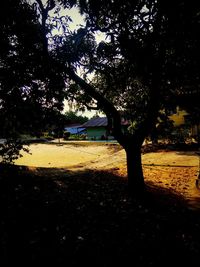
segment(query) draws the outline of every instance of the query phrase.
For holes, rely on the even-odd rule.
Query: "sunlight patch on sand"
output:
[[[78,147],[71,145],[59,145],[37,144],[33,144],[29,147],[31,155],[24,152],[22,152],[23,157],[19,158],[15,162],[16,165],[22,165],[36,167],[68,167],[79,164],[85,164],[89,161],[94,160],[98,160],[104,157],[104,155],[108,153],[107,147],[103,146],[98,146]]]

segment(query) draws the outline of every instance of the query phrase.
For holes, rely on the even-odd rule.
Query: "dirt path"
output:
[[[89,169],[108,170],[116,173],[126,178],[126,159],[124,150],[120,150],[118,146],[97,144],[72,144],[67,144],[62,145],[50,144],[35,144],[30,146],[30,150],[31,154],[24,154],[24,156],[16,161],[16,165],[24,165],[32,167],[48,167],[65,168],[69,170],[80,170]],[[142,156],[143,167],[144,171],[145,181],[171,190],[172,191],[185,197],[190,205],[200,208],[200,191],[196,188],[195,183],[198,172],[198,158],[194,152],[167,152],[162,151],[154,153],[147,153]]]

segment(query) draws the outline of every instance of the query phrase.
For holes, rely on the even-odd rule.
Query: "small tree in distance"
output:
[[[86,116],[78,115],[77,112],[71,111],[66,111],[64,115],[67,123],[77,123],[82,124],[88,121],[88,118]]]

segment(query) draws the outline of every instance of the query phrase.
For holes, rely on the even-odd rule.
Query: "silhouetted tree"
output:
[[[178,103],[180,96],[188,92],[199,93],[199,2],[176,0],[172,2],[157,0],[137,0],[133,1],[111,0],[81,0],[77,1],[65,0],[56,1],[50,0],[44,5],[41,0],[35,0],[31,7],[37,16],[33,16],[36,21],[38,37],[35,39],[39,42],[34,45],[34,41],[30,42],[34,48],[40,48],[39,58],[35,67],[35,55],[31,61],[32,67],[30,73],[32,73],[31,82],[35,84],[42,96],[43,103],[39,103],[38,107],[55,108],[60,107],[63,96],[63,90],[65,86],[65,97],[79,101],[88,108],[100,109],[106,114],[109,124],[115,137],[125,150],[127,155],[127,164],[129,187],[132,192],[140,193],[144,191],[144,181],[141,163],[141,146],[145,138],[151,131],[156,122],[159,110],[162,106],[173,100]],[[81,13],[85,15],[85,26],[81,26],[77,31],[70,31],[69,26],[70,17],[66,16],[59,16],[59,8],[70,8],[75,5],[78,7]],[[121,126],[121,119],[122,113],[131,123],[128,134],[123,132]],[[95,41],[95,32],[103,32],[107,39],[99,43]],[[28,42],[19,47],[27,47]],[[24,54],[19,57],[25,60]]]
[[[40,135],[41,131],[46,127],[49,113],[57,112],[62,109],[62,88],[64,88],[64,80],[59,78],[62,74],[56,70],[56,65],[49,61],[49,57],[45,56],[43,48],[44,36],[35,6],[25,1],[17,0],[11,1],[4,0],[1,2],[0,17],[0,83],[0,138],[6,138],[7,143],[1,145],[0,154],[7,158],[6,153],[12,154],[8,151],[12,151],[16,156],[20,154],[18,152],[22,147],[22,143],[19,135],[28,133],[34,135]],[[9,158],[12,159],[11,155]]]
[[[86,27],[79,30],[72,38],[77,56],[75,61],[66,59],[66,73],[78,86],[73,88],[78,95],[83,95],[82,91],[90,97],[92,106],[96,103],[96,108],[103,110],[107,117],[110,125],[116,138],[126,151],[129,186],[131,191],[144,191],[144,182],[141,164],[141,156],[140,149],[145,137],[150,133],[156,122],[159,110],[172,101],[179,104],[180,96],[190,92],[199,96],[199,29],[198,25],[199,17],[199,4],[194,2],[177,0],[170,4],[163,1],[107,1],[103,0],[99,1],[90,0],[88,1],[79,1],[80,11],[86,15]],[[98,45],[94,43],[91,34],[102,31],[107,37],[107,41],[102,41]],[[128,134],[123,133],[121,127],[121,113],[131,121]],[[85,76],[79,77],[75,71],[78,65],[83,67]],[[90,44],[90,50],[85,50],[83,55],[82,48],[86,43]],[[87,73],[94,73],[95,77],[90,83]],[[89,99],[83,99],[82,103],[89,106]]]

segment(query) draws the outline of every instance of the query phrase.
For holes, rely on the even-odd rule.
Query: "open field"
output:
[[[16,161],[16,165],[22,165],[31,167],[32,169],[41,167],[46,168],[61,168],[73,171],[84,170],[88,169],[93,170],[99,170],[110,171],[125,178],[126,176],[126,158],[124,150],[117,144],[96,143],[92,142],[91,143],[85,142],[80,143],[76,142],[70,142],[62,144],[55,143],[51,144],[34,144],[30,145],[30,154],[24,153],[22,158],[21,158]],[[196,203],[200,202],[199,198],[200,196],[200,191],[196,188],[195,183],[198,172],[198,156],[193,152],[160,151],[156,152],[143,154],[142,157],[145,181],[153,185],[172,190],[174,192],[183,196],[191,203],[193,203],[193,199],[197,199]]]

